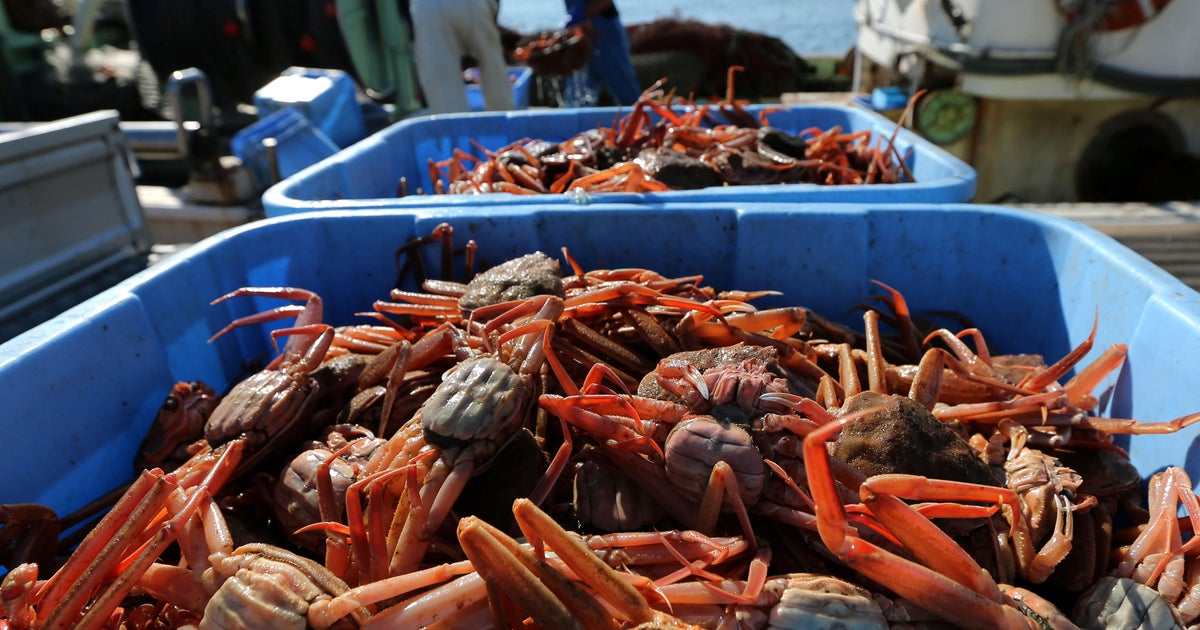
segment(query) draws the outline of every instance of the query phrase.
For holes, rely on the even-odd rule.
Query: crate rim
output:
[[[1151,296],[1164,301],[1164,305],[1195,320],[1200,329],[1200,293],[1135,251],[1097,229],[1076,220],[1042,213],[1028,209],[986,204],[871,203],[729,202],[701,202],[687,206],[698,211],[720,211],[734,213],[815,213],[860,214],[866,217],[873,213],[903,211],[933,212],[951,214],[978,213],[1014,217],[1073,234],[1092,246],[1102,245],[1127,254],[1127,262],[1132,271],[1147,281]],[[189,259],[219,247],[226,241],[272,230],[276,226],[297,223],[378,217],[445,218],[480,216],[481,206],[450,205],[441,207],[419,208],[317,210],[266,218],[231,228],[205,238],[189,248],[186,256],[175,256],[152,266],[0,345],[0,369],[57,337],[69,333],[72,326],[86,323],[90,314],[135,295],[134,289],[148,280],[189,263]],[[570,212],[578,206],[561,204],[507,204],[494,209],[499,214],[532,214]],[[602,202],[587,207],[592,210],[628,213],[651,213],[669,211],[671,204],[655,205],[615,202]]]

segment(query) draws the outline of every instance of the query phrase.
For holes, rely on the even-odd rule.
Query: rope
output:
[[[1073,77],[1079,82],[1091,77],[1098,66],[1094,36],[1100,29],[1100,24],[1106,17],[1108,10],[1108,0],[1072,0],[1059,3],[1060,7],[1074,15],[1067,22],[1060,34],[1056,52],[1056,68],[1062,74]]]

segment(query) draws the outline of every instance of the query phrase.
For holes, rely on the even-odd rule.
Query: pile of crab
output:
[[[525,138],[495,149],[479,148],[483,159],[457,148],[448,159],[427,161],[434,194],[476,194],[498,192],[518,194],[559,194],[578,190],[586,192],[651,192],[733,185],[786,184],[806,183],[828,185],[912,183],[914,177],[894,145],[895,133],[889,138],[875,136],[869,128],[851,133],[837,126],[825,130],[815,127],[792,132],[769,125],[770,109],[763,110],[757,118],[744,110],[743,103],[732,98],[734,66],[729,72],[730,93],[720,102],[702,105],[663,93],[661,81],[645,91],[635,105],[611,126],[586,130],[562,142]],[[408,195],[408,182],[402,178],[399,188],[401,197]],[[713,113],[729,122],[717,123]]]
[[[1035,355],[992,355],[981,331],[922,327],[900,294],[886,287],[864,306],[862,330],[833,323],[803,307],[760,309],[751,304],[773,291],[713,290],[697,276],[669,278],[647,269],[585,270],[564,251],[572,275],[563,275],[558,261],[538,252],[492,267],[464,283],[427,279],[421,292],[395,290],[372,305],[369,324],[335,327],[324,322],[321,297],[299,288],[241,288],[223,297],[270,296],[301,302],[239,319],[224,329],[295,318],[271,335],[284,343],[276,360],[219,397],[203,383],[181,383],[171,392],[143,445],[136,479],[62,561],[42,536],[14,536],[43,514],[33,506],[7,506],[3,512],[11,569],[0,587],[5,628],[684,627],[712,628],[945,626],[1177,628],[1198,619],[1196,529],[1200,509],[1185,471],[1174,466],[1152,476],[1147,494],[1113,434],[1173,432],[1195,421],[1200,413],[1157,424],[1096,417],[1093,389],[1125,359],[1119,344],[1084,366],[1093,338],[1052,364]],[[454,256],[450,227],[443,225],[407,249],[440,240],[445,259]]]

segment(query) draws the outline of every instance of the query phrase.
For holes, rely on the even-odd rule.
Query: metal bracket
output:
[[[211,88],[205,73],[195,67],[173,72],[168,81],[166,92],[176,126],[176,139],[180,153],[189,169],[188,200],[195,203],[226,205],[240,204],[251,200],[259,192],[248,169],[235,156],[223,156],[214,135],[215,113]],[[184,89],[194,90],[199,113],[199,121],[185,120]]]

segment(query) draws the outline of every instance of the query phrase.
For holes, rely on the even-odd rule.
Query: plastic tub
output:
[[[533,72],[531,68],[525,67],[510,67],[507,72],[512,88],[514,110],[523,110],[528,108],[530,84],[532,80]],[[465,88],[468,101],[472,111],[479,112],[486,111],[486,106],[480,84],[477,81],[466,83]]]
[[[701,273],[713,287],[782,290],[784,296],[757,301],[761,306],[804,305],[861,330],[862,320],[854,305],[878,290],[869,281],[876,278],[902,291],[915,312],[954,311],[970,317],[985,333],[996,352],[1038,352],[1056,360],[1087,337],[1098,314],[1099,324],[1092,358],[1111,343],[1128,343],[1128,358],[1120,373],[1099,389],[1104,415],[1162,421],[1200,410],[1200,390],[1193,386],[1195,357],[1200,355],[1200,295],[1114,240],[1082,224],[1030,212],[975,205],[898,205],[688,204],[686,212],[674,205],[597,204],[586,207],[538,206],[468,207],[433,210],[330,212],[260,221],[214,236],[0,347],[0,400],[4,401],[0,438],[9,445],[0,477],[0,503],[35,501],[69,512],[130,478],[133,453],[174,381],[201,379],[221,391],[243,374],[245,362],[274,356],[267,326],[249,326],[208,344],[207,339],[234,318],[280,305],[280,300],[241,298],[212,306],[211,299],[242,286],[290,285],[316,290],[326,301],[326,320],[334,325],[369,321],[354,316],[392,288],[396,246],[444,221],[454,225],[456,241],[477,240],[481,262],[493,263],[538,249],[557,256],[564,245],[585,268],[646,267],[673,276]],[[1200,475],[1200,451],[1193,442],[1200,425],[1171,436],[1137,436],[1125,444],[1143,475],[1177,463]]]
[[[265,143],[266,139],[275,139],[275,156],[279,179],[286,178],[338,152],[338,147],[307,118],[296,109],[286,108],[278,111],[236,133],[231,140],[231,150],[251,171],[261,186],[266,187],[277,181]]]
[[[425,117],[402,121],[267,190],[263,196],[264,213],[270,217],[311,210],[353,209],[518,203],[563,203],[563,195],[511,195],[506,193],[396,197],[400,177],[405,177],[410,191],[432,190],[427,161],[448,159],[456,147],[477,156],[483,155],[472,141],[491,150],[526,137],[560,142],[588,129],[611,125],[628,111],[617,108],[592,108],[465,114]],[[594,201],[643,203],[733,201],[930,203],[970,201],[976,187],[976,173],[970,166],[906,129],[900,129],[895,145],[915,177],[914,183],[838,186],[812,184],[736,186],[647,194],[609,193],[591,196]],[[782,109],[769,115],[772,125],[795,133],[814,126],[825,130],[836,125],[848,132],[867,130],[886,139],[895,131],[897,124],[878,114],[857,107],[805,105]],[[752,106],[747,109],[756,114],[767,106]]]
[[[290,108],[299,111],[336,145],[343,148],[361,140],[366,136],[366,128],[363,115],[356,96],[356,87],[352,77],[341,70],[290,67],[269,83],[255,92],[254,101],[260,120],[281,110]]]

